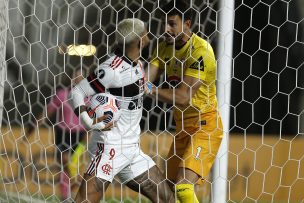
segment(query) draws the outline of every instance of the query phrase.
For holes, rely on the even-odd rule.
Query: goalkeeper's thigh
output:
[[[81,162],[79,162],[79,160],[84,152],[86,151],[86,145],[81,142],[79,142],[79,143],[71,157],[70,161],[67,166],[69,171],[70,177],[74,177],[75,176],[79,173],[79,169],[83,163]]]

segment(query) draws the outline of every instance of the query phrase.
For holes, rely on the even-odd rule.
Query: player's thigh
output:
[[[117,174],[122,183],[125,183],[134,178],[137,177],[147,171],[151,168],[156,165],[154,161],[140,149],[138,145],[134,145],[133,147],[130,147],[125,150],[129,152],[134,156],[129,156],[128,159],[129,161],[125,167]]]
[[[139,191],[153,202],[174,202],[174,195],[172,191],[170,189],[163,175],[157,166],[156,165],[151,168],[140,175],[129,181],[126,185],[133,190],[139,192]]]
[[[76,203],[85,202],[96,203],[100,201],[102,199],[104,194],[110,183],[111,182],[105,181],[103,180],[91,175],[85,174],[82,181],[78,192],[75,199]]]
[[[169,202],[173,195],[173,194],[170,190],[169,186],[167,184],[163,175],[153,160],[149,156],[144,154],[138,147],[136,155],[129,166],[123,169],[118,175],[122,182],[127,183],[127,186],[136,191],[141,191],[141,193],[147,197],[153,202],[157,202],[158,200],[161,202]]]

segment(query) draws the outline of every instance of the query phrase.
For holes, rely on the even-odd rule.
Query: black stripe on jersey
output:
[[[139,79],[139,80],[132,84],[117,88],[109,88],[110,93],[115,96],[132,97],[136,96],[142,92],[143,87],[142,86],[143,82],[142,80],[144,79]]]
[[[87,79],[90,85],[95,91],[97,93],[103,93],[105,92],[105,88],[99,81],[95,73],[90,74],[87,78]]]

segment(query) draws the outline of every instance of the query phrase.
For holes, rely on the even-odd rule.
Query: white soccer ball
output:
[[[108,93],[100,93],[95,95],[90,99],[90,100],[87,106],[87,111],[90,118],[94,119],[99,118],[105,115],[109,115],[106,119],[102,121],[105,124],[109,123],[113,121],[115,121],[114,122],[118,120],[121,114],[119,101],[117,100],[115,96]]]

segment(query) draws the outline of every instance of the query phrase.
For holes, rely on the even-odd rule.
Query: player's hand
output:
[[[101,117],[94,119],[90,118],[87,112],[88,111],[83,111],[80,115],[81,122],[84,126],[86,129],[91,130],[91,129],[96,130],[103,130],[101,131],[109,130],[114,127],[114,122],[106,123],[102,122],[107,119],[109,115],[105,115]]]
[[[107,131],[111,130],[112,128],[116,126],[116,122],[113,121],[105,124],[103,121],[107,119],[110,116],[108,115],[104,115],[100,117],[93,120],[93,124],[92,128],[96,130]]]
[[[116,121],[113,121],[108,123],[104,126],[106,127],[100,131],[108,131],[115,127],[116,125]]]

